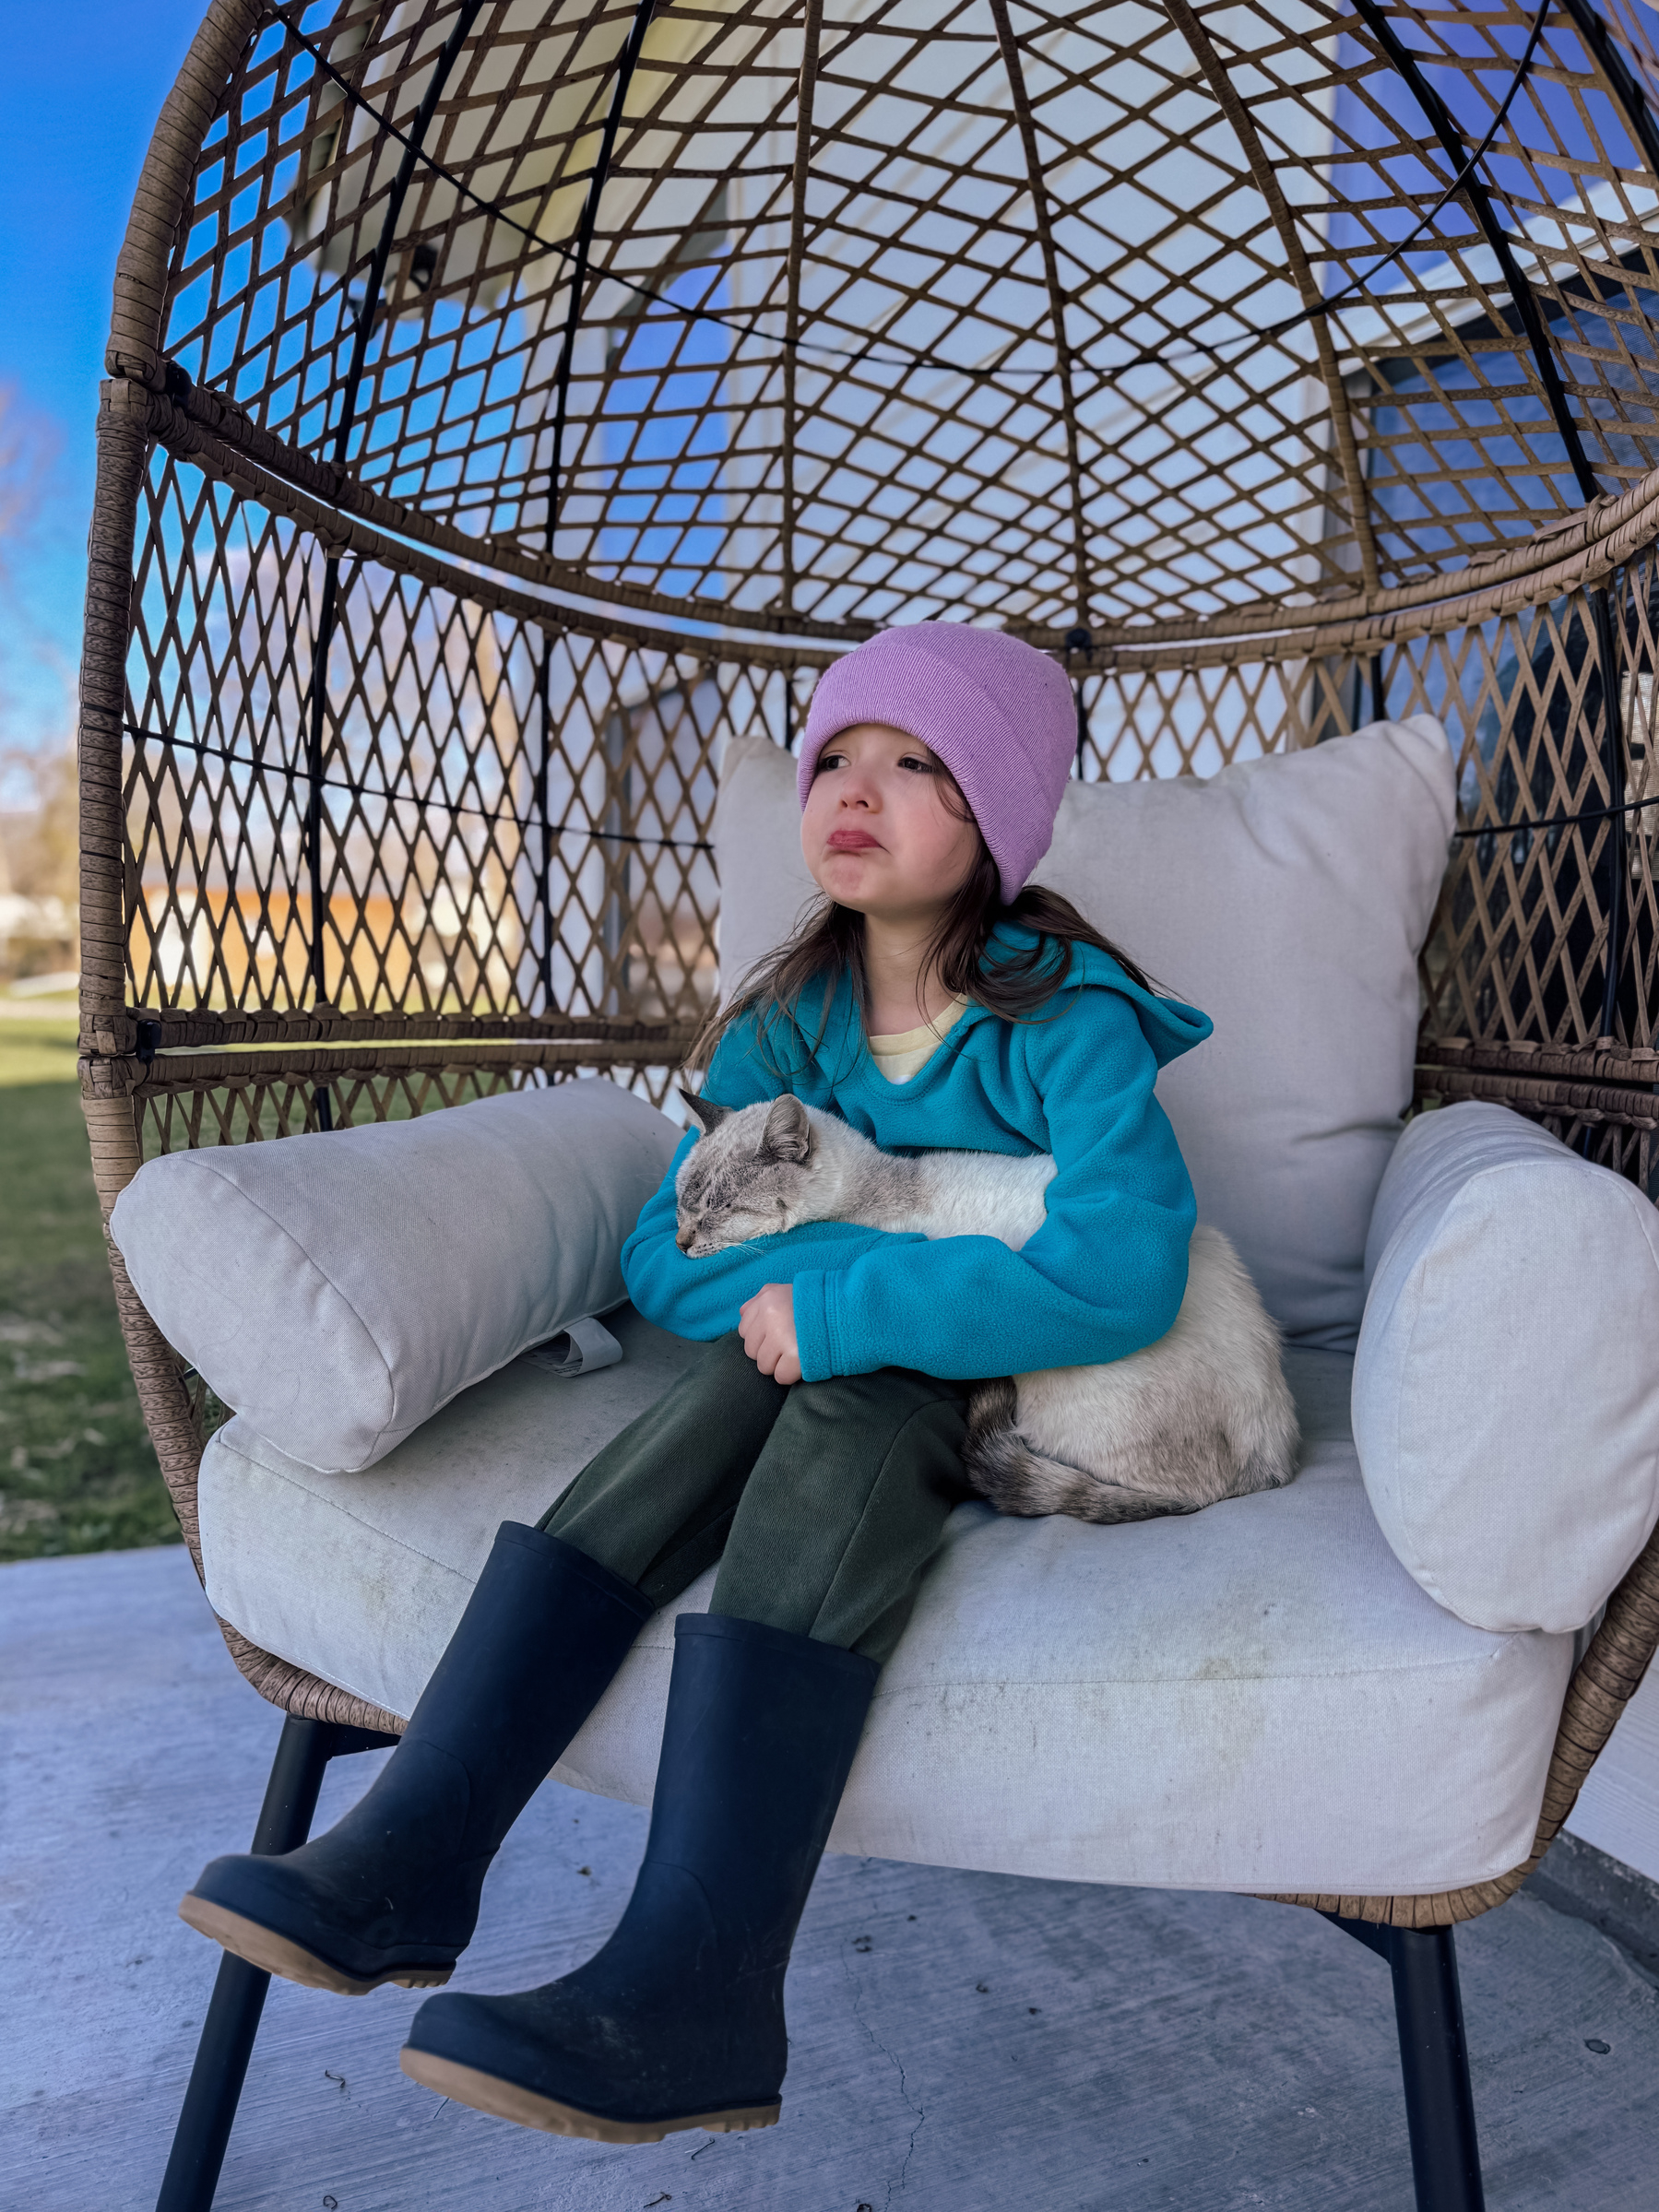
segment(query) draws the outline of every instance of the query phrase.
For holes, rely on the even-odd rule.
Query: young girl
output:
[[[730,1108],[790,1091],[892,1150],[961,1148],[1055,1156],[1044,1227],[1017,1253],[988,1236],[933,1240],[820,1223],[693,1260],[677,1245],[675,1176],[696,1137],[689,1135],[624,1251],[624,1278],[642,1313],[709,1348],[667,1395],[608,1445],[534,1528],[504,1523],[460,1624],[390,1761],[336,1828],[287,1856],[217,1859],[181,1908],[188,1921],[259,1966],[335,1991],[443,1983],[472,1934],[484,1873],[509,1827],[587,1718],[647,1617],[719,1561],[709,1613],[681,1615],[646,1855],[619,1928],[587,1966],[544,1988],[512,1996],[441,1995],[421,2007],[402,2057],[406,2073],[454,2099],[535,2127],[617,2142],[655,2141],[674,2128],[745,2129],[776,2120],[787,2051],[781,1989],[791,1945],[876,1686],[964,1485],[959,1459],[968,1384],[978,1377],[1117,1359],[1161,1338],[1180,1307],[1195,1202],[1177,1143],[1153,1093],[1158,1067],[1209,1035],[1203,1015],[1150,992],[1144,978],[1063,900],[1025,884],[1048,847],[1075,743],[1072,697],[1061,670],[1031,647],[993,631],[931,623],[885,632],[831,668],[816,688],[800,761],[803,852],[827,904],[745,984],[717,1024],[705,1095]]]

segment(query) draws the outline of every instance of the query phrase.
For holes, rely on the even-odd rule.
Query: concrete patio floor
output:
[[[224,2212],[514,2212],[534,2206],[582,2212],[992,2212],[992,2207],[1409,2212],[1412,2195],[1386,1968],[1317,1916],[1250,1899],[1055,1885],[877,1862],[829,1859],[808,1907],[789,1984],[792,2061],[781,2127],[744,2136],[677,2135],[659,2147],[627,2151],[540,2137],[436,2100],[398,2073],[397,2049],[419,1996],[393,1990],[351,2002],[274,1983],[217,2202]],[[219,1955],[174,1917],[177,1899],[209,1854],[247,1845],[279,1721],[232,1669],[182,1548],[30,1563],[0,1569],[0,1664],[6,1735],[0,1863],[6,1930],[0,2203],[39,2212],[101,2212],[152,2206]],[[1461,1936],[1462,1976],[1492,2212],[1649,2212],[1659,2200],[1659,1983],[1597,1929],[1526,1894]],[[547,1784],[504,1849],[456,1987],[504,1990],[552,1978],[597,1946],[622,1907],[645,1839],[644,1814]],[[324,1825],[363,1786],[378,1754],[336,1764],[318,1816]]]

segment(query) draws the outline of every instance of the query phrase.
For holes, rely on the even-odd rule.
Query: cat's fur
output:
[[[971,1393],[965,1464],[973,1485],[1004,1514],[1063,1514],[1104,1523],[1183,1512],[1290,1481],[1299,1441],[1295,1408],[1281,1368],[1278,1334],[1235,1250],[1220,1231],[1200,1224],[1191,1239],[1188,1286],[1175,1326],[1154,1345],[1110,1364],[1059,1368],[982,1382]],[[704,1130],[677,1174],[678,1244],[693,1259],[811,1221],[832,1220],[925,1236],[989,1235],[1018,1250],[1041,1225],[1054,1160],[944,1150],[907,1157],[885,1153],[845,1123],[788,1096],[735,1110],[681,1093]]]

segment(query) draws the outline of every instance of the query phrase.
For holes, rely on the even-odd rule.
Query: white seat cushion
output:
[[[1416,964],[1443,876],[1455,802],[1452,759],[1440,724],[1420,716],[1371,727],[1308,751],[1240,763],[1214,776],[1067,786],[1051,849],[1034,880],[1064,894],[1175,995],[1197,1004],[1215,1021],[1215,1037],[1162,1071],[1157,1089],[1194,1181],[1201,1218],[1226,1231],[1243,1256],[1269,1309],[1294,1342],[1352,1351],[1362,1314],[1364,1243],[1376,1191],[1411,1099],[1419,1004]],[[763,738],[732,741],[723,771],[715,834],[722,878],[721,968],[728,985],[786,934],[812,886],[800,857],[794,761]]]
[[[1381,1894],[1440,1891],[1499,1875],[1529,1853],[1573,1647],[1570,1637],[1478,1630],[1435,1605],[1394,1558],[1368,1505],[1348,1429],[1349,1360],[1306,1350],[1289,1354],[1306,1435],[1304,1473],[1286,1490],[1222,1504],[1191,1518],[1104,1529],[1063,1519],[1007,1520],[975,1504],[958,1508],[900,1648],[887,1666],[831,1842],[839,1851],[1041,1876],[1196,1888]],[[216,1435],[202,1464],[199,1500],[207,1591],[218,1611],[259,1645],[391,1710],[408,1714],[449,1637],[501,1519],[534,1521],[605,1439],[651,1401],[694,1353],[625,1309],[613,1325],[628,1357],[595,1376],[561,1379],[521,1360],[456,1401],[369,1473],[326,1477],[283,1456],[238,1419]],[[649,1802],[679,1607],[657,1615],[557,1773],[601,1794]],[[712,1575],[680,1602],[705,1608]]]

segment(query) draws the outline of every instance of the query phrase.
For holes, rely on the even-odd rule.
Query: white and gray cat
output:
[[[1278,1333],[1235,1250],[1220,1231],[1200,1224],[1191,1238],[1188,1287],[1175,1324],[1158,1343],[1116,1362],[1001,1378],[977,1384],[970,1398],[965,1463],[971,1484],[1002,1513],[1028,1516],[1060,1513],[1103,1523],[1191,1512],[1220,1500],[1281,1485],[1293,1477],[1299,1436],[1294,1404],[1281,1368]],[[809,1221],[837,1221],[930,1237],[986,1234],[1018,1250],[1043,1224],[1053,1159],[943,1150],[907,1157],[886,1153],[845,1123],[788,1095],[734,1110],[681,1093],[704,1130],[677,1174],[678,1245],[693,1260]]]

